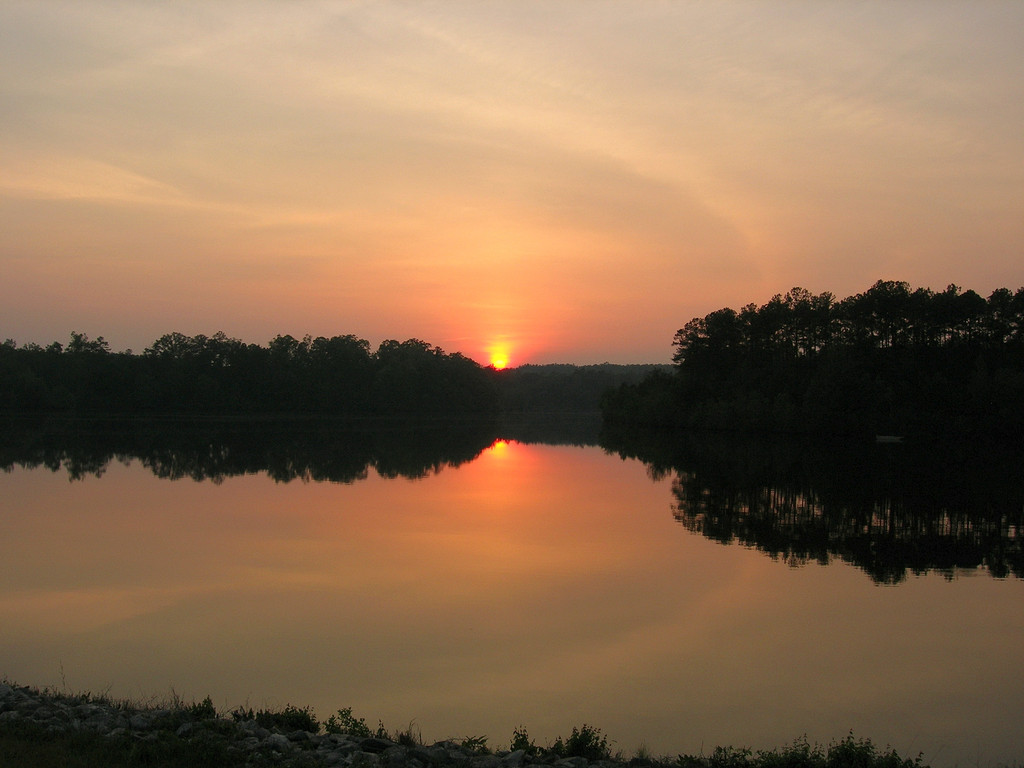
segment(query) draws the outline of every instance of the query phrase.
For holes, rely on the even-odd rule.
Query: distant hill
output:
[[[497,372],[501,407],[504,412],[543,411],[583,411],[600,409],[602,395],[625,384],[636,384],[655,371],[670,372],[672,365],[644,364],[628,365],[605,363],[592,365],[557,364],[537,365],[529,364]]]

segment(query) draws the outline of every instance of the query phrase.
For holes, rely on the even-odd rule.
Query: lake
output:
[[[892,456],[901,446],[864,446],[875,466],[818,448],[781,458],[739,444],[693,441],[691,461],[628,458],[635,450],[600,448],[590,434],[551,445],[527,430],[454,429],[362,431],[352,436],[322,424],[284,440],[206,425],[197,435],[159,425],[108,429],[97,446],[86,428],[6,437],[0,477],[0,675],[21,683],[140,699],[211,697],[217,708],[311,706],[322,720],[341,707],[395,730],[413,724],[426,740],[486,735],[491,748],[503,748],[520,725],[541,745],[584,723],[598,727],[627,757],[642,745],[655,754],[710,752],[717,745],[779,748],[800,737],[823,744],[850,733],[938,766],[987,765],[1024,760],[1019,714],[1024,711],[1024,584],[1020,576],[1020,465],[1015,454],[992,481],[984,470],[999,462],[976,459],[982,473],[961,477],[926,447],[934,475]]]

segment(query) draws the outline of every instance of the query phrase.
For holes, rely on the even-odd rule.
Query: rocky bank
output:
[[[228,716],[218,715],[210,705],[140,706],[84,695],[68,695],[0,682],[0,732],[16,729],[41,736],[83,732],[105,739],[179,748],[190,743],[207,752],[216,751],[230,757],[232,764],[251,766],[339,766],[355,768],[515,768],[532,765],[556,766],[560,768],[599,768],[625,765],[625,761],[605,758],[593,760],[580,756],[566,757],[546,749],[488,752],[472,739],[461,742],[447,740],[427,746],[399,737],[404,743],[377,736],[359,736],[348,733],[265,727],[254,717],[238,711]]]

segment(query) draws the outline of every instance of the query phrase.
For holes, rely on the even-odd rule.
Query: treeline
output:
[[[604,392],[625,383],[635,383],[654,370],[671,370],[668,365],[527,365],[501,371],[482,366],[459,353],[448,353],[421,340],[385,341],[372,353],[368,342],[351,335],[297,339],[278,335],[265,346],[245,343],[222,334],[190,336],[179,333],[165,334],[140,354],[113,352],[104,338],[90,339],[86,334],[75,332],[66,346],[56,342],[44,347],[7,340],[0,348],[0,413],[128,413],[239,414],[270,413],[357,416],[520,413],[598,411]]]
[[[178,333],[165,334],[140,354],[112,352],[102,336],[94,339],[76,331],[66,346],[56,342],[45,347],[29,343],[20,347],[10,339],[0,346],[0,413],[188,413],[192,414],[313,413],[350,416],[410,414],[494,414],[500,408],[495,372],[458,353],[449,353],[418,339],[384,341],[371,353],[369,342],[351,335],[297,339],[291,336],[277,336],[266,346],[246,343],[223,334],[188,336]]]
[[[1024,290],[997,289],[987,298],[953,285],[938,293],[926,288],[911,289],[906,282],[878,281],[869,290],[842,300],[796,288],[760,306],[750,304],[739,310],[724,308],[690,321],[675,334],[672,374],[656,372],[638,384],[622,386],[605,396],[602,407],[607,424],[620,428],[642,426],[849,433],[984,432],[1019,436],[1024,430]]]

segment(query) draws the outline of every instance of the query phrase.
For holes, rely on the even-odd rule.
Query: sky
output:
[[[941,290],[951,283],[982,293],[1024,285],[1024,3],[1015,1],[759,2],[456,0],[442,2],[5,0],[0,6],[0,336],[20,343],[66,342],[73,330],[138,353],[165,333],[214,334],[265,344],[277,334],[324,336],[354,334],[371,342],[416,338],[485,363],[500,355],[512,364],[669,362],[674,332],[692,318],[726,306],[761,304],[795,286],[844,298],[885,279]]]

